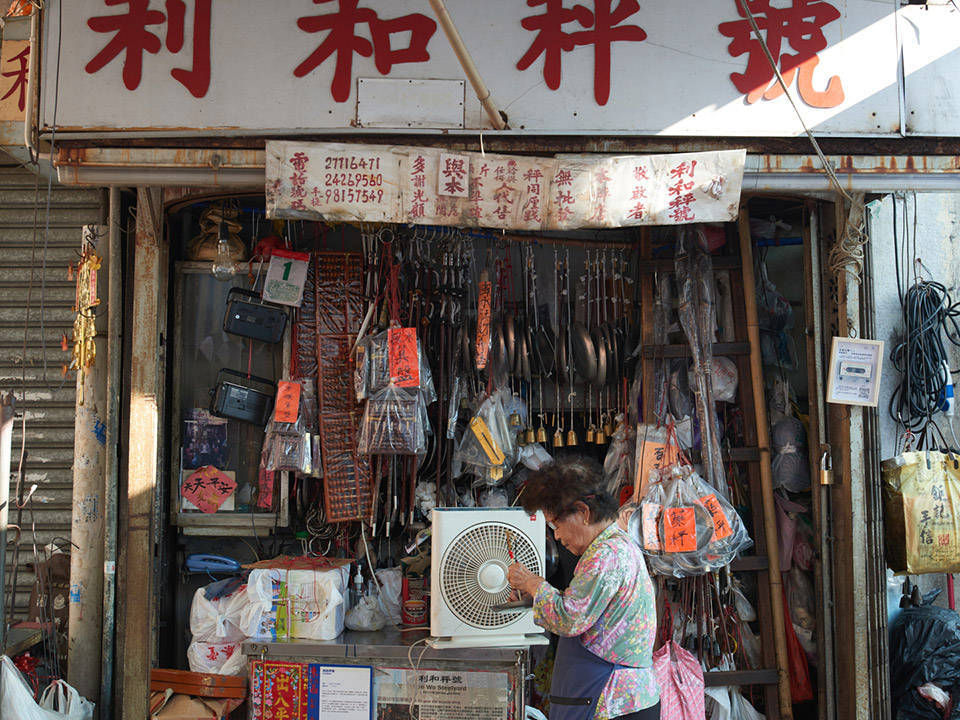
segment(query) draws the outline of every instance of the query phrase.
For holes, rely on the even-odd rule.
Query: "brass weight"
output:
[[[567,433],[566,440],[566,445],[569,447],[573,447],[578,445],[579,443],[577,435],[574,429],[571,428]]]
[[[595,427],[591,424],[586,431],[585,438],[585,443],[594,443],[596,434]]]
[[[556,448],[560,448],[564,447],[564,440],[562,431],[559,429],[557,429],[553,437],[553,446]]]

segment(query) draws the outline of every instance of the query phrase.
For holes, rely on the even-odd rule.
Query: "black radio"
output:
[[[271,381],[228,369],[222,369],[218,372],[216,386],[211,392],[212,397],[210,411],[215,416],[251,423],[256,425],[265,426],[270,418],[277,386]]]
[[[283,307],[262,300],[257,292],[240,288],[232,288],[228,293],[223,327],[225,332],[269,343],[277,343],[282,340],[287,320],[287,310]]]

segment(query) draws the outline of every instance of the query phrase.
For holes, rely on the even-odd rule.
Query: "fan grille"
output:
[[[495,629],[509,625],[524,613],[525,609],[497,612],[490,607],[508,601],[510,592],[509,585],[497,590],[488,586],[490,577],[505,576],[505,569],[515,561],[525,566],[534,574],[543,575],[541,560],[531,540],[515,527],[501,523],[489,522],[475,525],[465,530],[450,543],[441,559],[440,581],[443,600],[458,619],[476,628]],[[515,560],[509,557],[508,533],[512,533],[512,547]],[[481,572],[488,585],[486,589],[481,581]]]

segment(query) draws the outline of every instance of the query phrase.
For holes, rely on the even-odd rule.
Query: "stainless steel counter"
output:
[[[287,658],[294,659],[323,658],[328,659],[363,658],[378,659],[401,658],[406,662],[411,652],[411,646],[418,643],[412,651],[414,657],[425,661],[434,660],[510,663],[524,660],[528,651],[528,647],[451,648],[434,649],[421,642],[430,636],[427,630],[402,631],[394,627],[386,627],[379,631],[371,632],[346,631],[334,640],[324,641],[299,639],[279,640],[265,640],[249,639],[242,644],[242,651],[249,656],[266,656],[272,658]]]

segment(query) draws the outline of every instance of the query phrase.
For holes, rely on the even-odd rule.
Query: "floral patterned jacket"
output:
[[[534,615],[536,623],[551,632],[561,636],[578,636],[586,649],[609,662],[626,666],[613,672],[596,706],[595,720],[608,720],[653,706],[659,701],[659,687],[652,667],[652,652],[656,630],[656,611],[653,587],[642,552],[614,522],[599,534],[580,558],[569,587],[562,593],[546,582],[540,583],[534,598]]]

